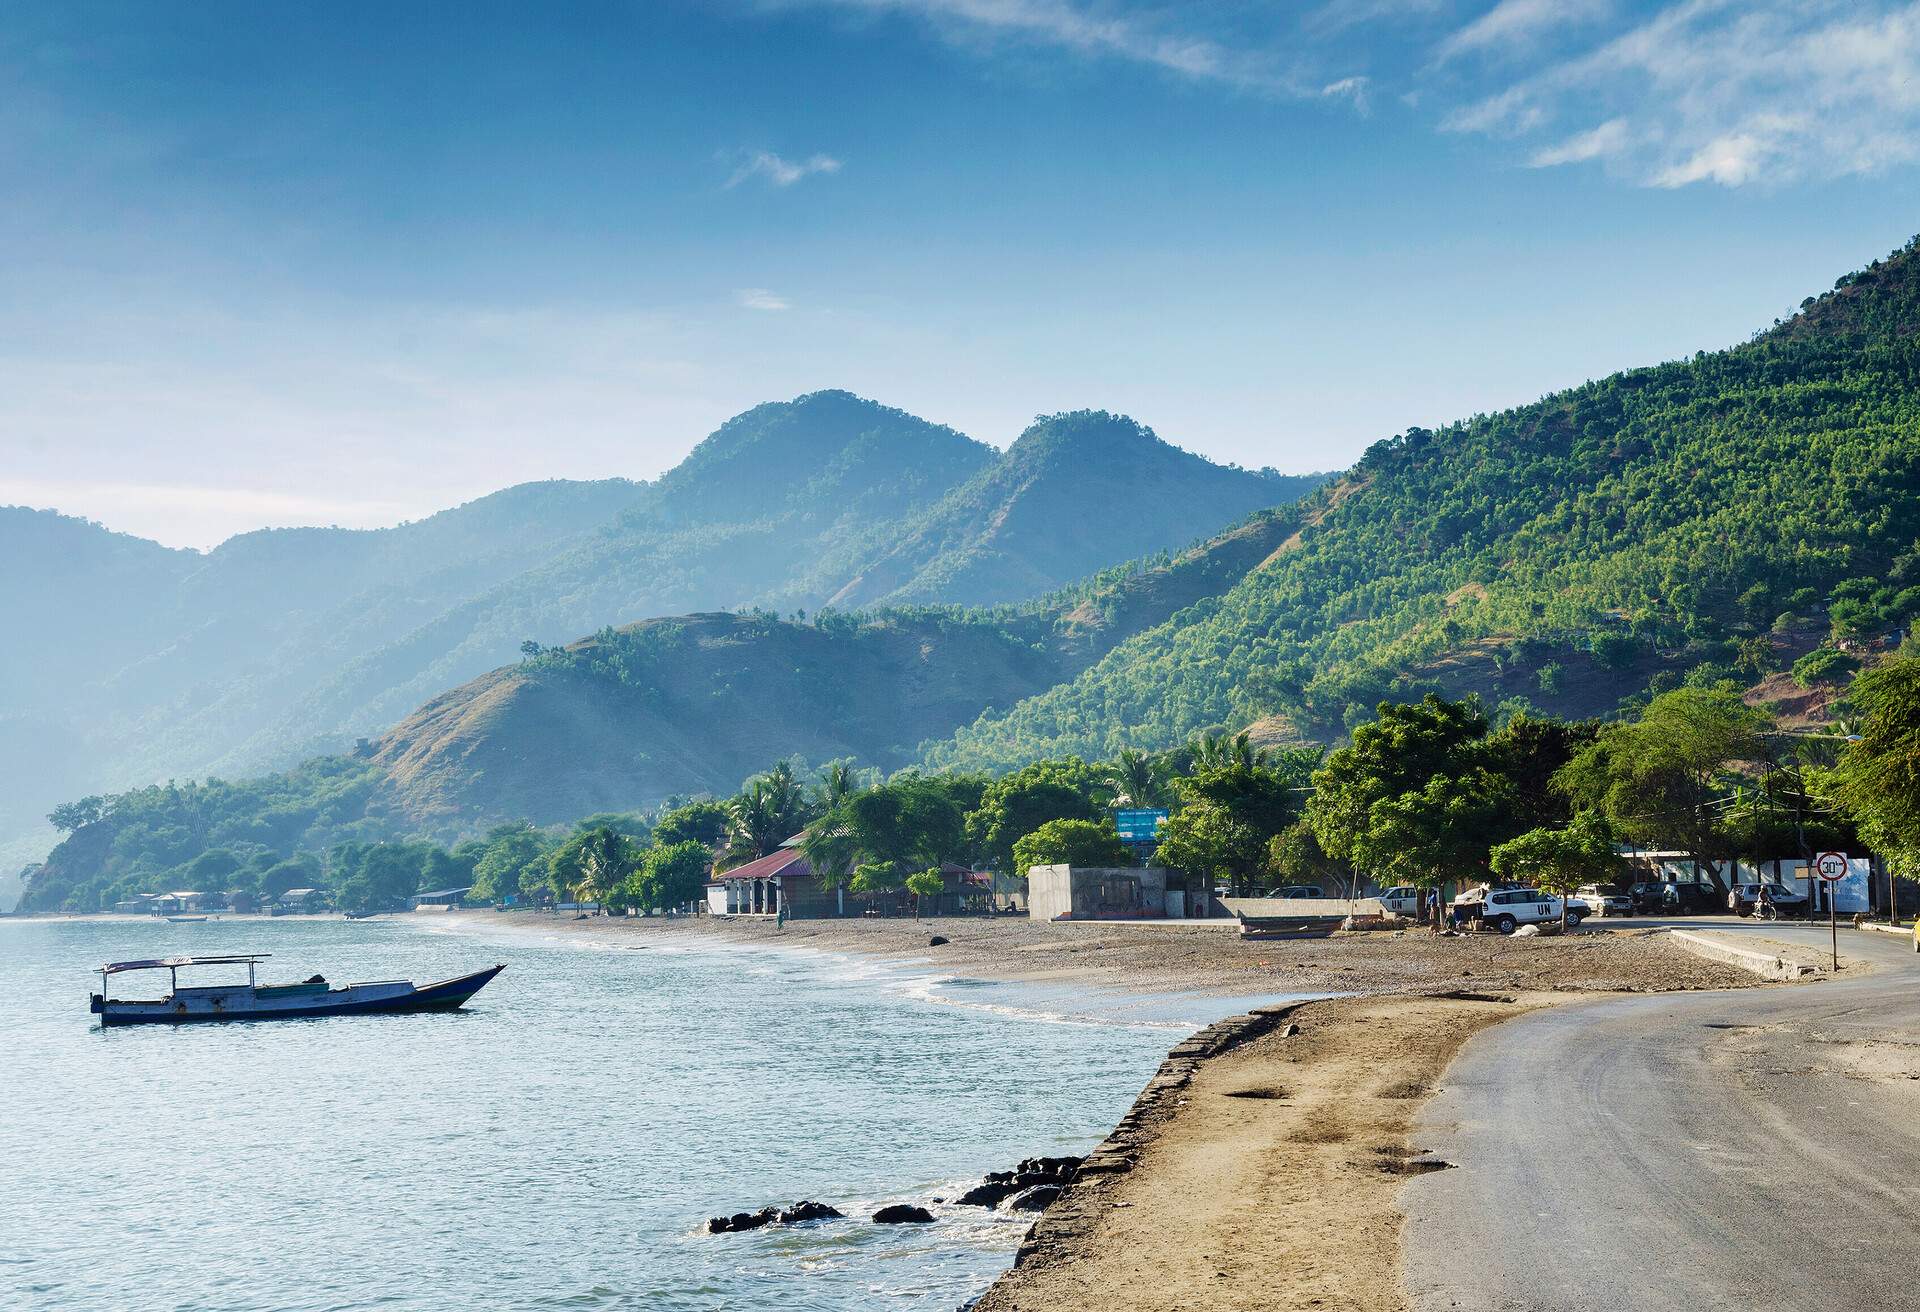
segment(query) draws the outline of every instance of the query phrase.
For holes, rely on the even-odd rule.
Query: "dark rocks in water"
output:
[[[930,937],[928,946],[933,947],[946,945],[950,942],[947,937],[937,934]]]
[[[874,1223],[885,1224],[921,1224],[932,1223],[935,1219],[931,1212],[921,1206],[906,1204],[897,1204],[881,1207],[871,1218]]]
[[[801,1200],[791,1208],[780,1211],[778,1219],[781,1224],[792,1224],[811,1221],[842,1218],[845,1214],[830,1205],[810,1200]]]
[[[982,1183],[965,1192],[955,1200],[958,1204],[996,1208],[1009,1198],[1046,1186],[1058,1188],[1065,1186],[1079,1169],[1082,1159],[1078,1157],[1046,1157],[1023,1160],[1011,1171],[989,1173]]]
[[[1004,1203],[1000,1210],[1009,1211],[1042,1211],[1058,1197],[1064,1188],[1060,1184],[1043,1184],[1026,1190],[1013,1196]]]
[[[843,1217],[844,1213],[829,1205],[811,1200],[802,1200],[789,1208],[763,1207],[753,1212],[742,1212],[727,1216],[711,1217],[706,1224],[706,1232],[712,1234],[740,1232],[754,1230],[776,1223],[784,1225]]]

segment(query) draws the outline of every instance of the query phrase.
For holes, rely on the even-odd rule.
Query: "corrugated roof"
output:
[[[795,877],[810,875],[812,871],[803,854],[796,848],[783,848],[746,864],[717,874],[708,882],[726,882],[767,878],[778,876]]]

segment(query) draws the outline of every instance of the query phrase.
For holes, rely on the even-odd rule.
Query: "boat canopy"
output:
[[[161,959],[151,959],[105,964],[100,969],[102,974],[107,975],[129,971],[152,969],[176,969],[193,966],[229,964],[253,964],[269,959],[271,954],[243,954],[238,955],[204,956],[180,956]]]

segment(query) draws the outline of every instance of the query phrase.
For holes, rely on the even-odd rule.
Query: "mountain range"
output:
[[[1130,421],[1092,412],[1043,419],[1002,457],[922,433],[932,450],[952,453],[942,489],[901,490],[906,474],[868,486],[825,473],[836,492],[813,499],[818,457],[785,468],[784,491],[754,487],[722,443],[683,465],[705,493],[740,500],[736,519],[688,522],[657,485],[613,489],[636,499],[611,524],[505,584],[551,597],[563,584],[590,589],[594,562],[628,577],[627,598],[693,595],[692,572],[641,580],[638,568],[690,561],[783,606],[809,601],[813,615],[695,613],[624,624],[526,654],[434,697],[352,753],[219,791],[226,832],[314,843],[339,834],[468,833],[495,818],[562,820],[702,789],[721,792],[783,755],[992,770],[1047,756],[1167,747],[1205,729],[1247,729],[1261,740],[1338,740],[1382,699],[1475,692],[1499,715],[1531,708],[1571,718],[1629,714],[1654,691],[1731,681],[1805,721],[1844,697],[1845,670],[1920,618],[1920,255],[1911,244],[1847,276],[1744,344],[1590,381],[1524,406],[1380,440],[1353,468],[1291,505],[1257,505],[1277,481],[1180,457]],[[51,905],[98,874],[84,854],[107,841],[89,824],[55,852],[34,891]],[[460,651],[459,635],[511,631],[508,608],[470,602],[434,619],[426,652]],[[139,543],[88,540],[89,560],[116,580],[152,579],[166,562]],[[1232,525],[1175,554],[1163,548],[1179,524],[1161,512],[1185,496]],[[715,435],[754,438],[804,415],[762,406]],[[388,686],[434,675],[404,642],[383,656]],[[209,794],[190,790],[141,807],[145,816],[194,815]],[[894,507],[828,520],[847,495]],[[1102,570],[1096,554],[1131,549],[1141,558]],[[825,393],[834,408],[867,404]]]
[[[61,800],[173,777],[256,774],[377,736],[443,691],[512,660],[526,642],[543,645],[660,615],[757,607],[797,612],[887,602],[1006,604],[1026,601],[1114,563],[1190,542],[1257,509],[1291,500],[1320,480],[1213,465],[1126,419],[1093,411],[1040,418],[1004,452],[944,427],[838,390],[758,406],[725,423],[658,480],[523,484],[414,523],[383,530],[285,529],[243,534],[206,553],[171,549],[48,511],[0,508],[0,612],[10,631],[41,636],[0,650],[0,858],[45,846],[39,817]],[[1010,684],[965,712],[1014,700]]]

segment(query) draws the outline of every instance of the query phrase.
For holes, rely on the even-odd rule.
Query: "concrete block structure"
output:
[[[1048,920],[1083,920],[1165,918],[1168,914],[1169,870],[1156,867],[1072,867],[1065,865],[1032,866],[1027,875],[1027,900],[1030,918]],[[1185,890],[1177,875],[1171,877],[1175,891],[1184,894]]]

